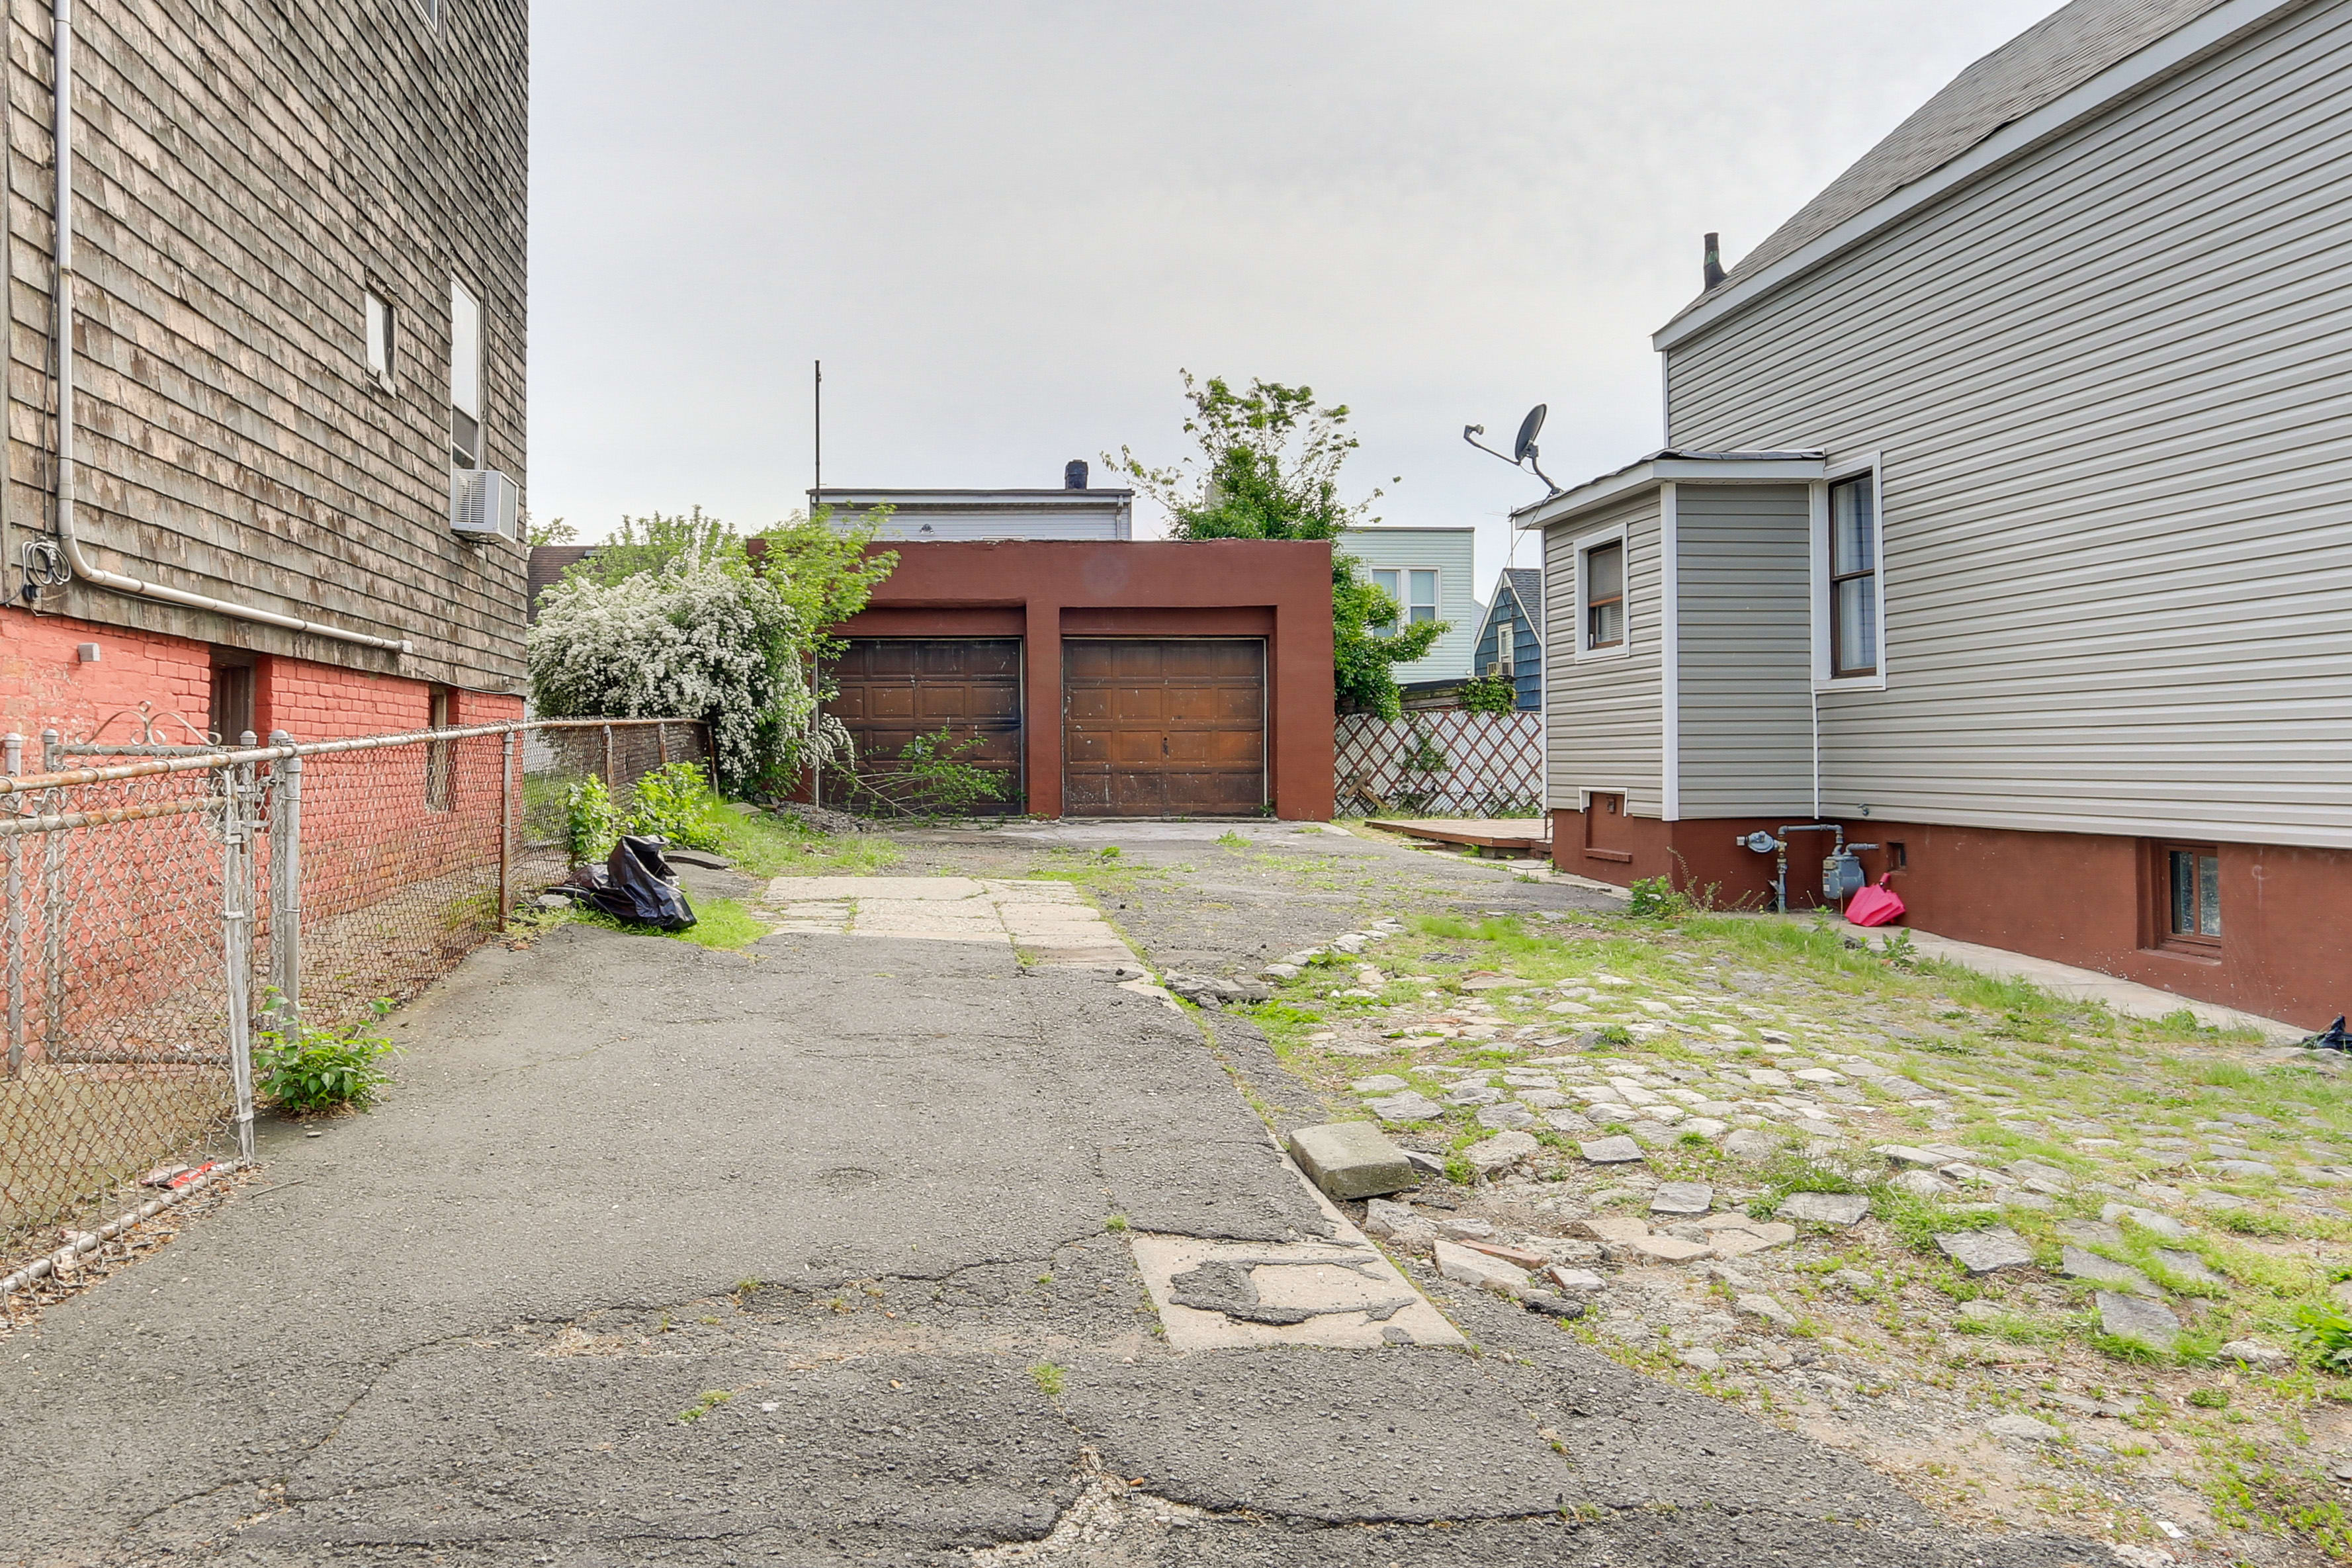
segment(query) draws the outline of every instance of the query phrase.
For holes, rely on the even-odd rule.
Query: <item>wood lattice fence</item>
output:
[[[1543,795],[1543,718],[1536,712],[1489,713],[1444,710],[1412,713],[1392,721],[1368,715],[1345,715],[1338,721],[1335,780],[1338,809],[1347,815],[1456,816],[1490,818],[1541,816]]]

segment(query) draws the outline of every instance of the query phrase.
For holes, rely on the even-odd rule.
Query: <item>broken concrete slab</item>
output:
[[[1793,1242],[1798,1233],[1793,1226],[1779,1222],[1751,1221],[1745,1226],[1717,1229],[1710,1234],[1708,1248],[1712,1256],[1726,1259],[1747,1256]]]
[[[1777,1215],[1784,1219],[1825,1225],[1842,1228],[1856,1224],[1869,1214],[1871,1199],[1864,1194],[1796,1193],[1784,1197],[1777,1207]]]
[[[1533,1270],[1544,1266],[1547,1261],[1546,1254],[1490,1240],[1464,1240],[1461,1245],[1526,1270]]]
[[[2062,1429],[2026,1415],[2013,1413],[1995,1417],[1986,1423],[1985,1429],[1990,1435],[2037,1443],[2051,1443],[2063,1441],[2065,1435]]]
[[[2095,1299],[2103,1329],[2108,1334],[2167,1352],[2172,1351],[2181,1327],[2179,1319],[2169,1307],[2132,1295],[2103,1290],[2095,1293]]]
[[[2101,1208],[2101,1220],[2110,1224],[2126,1220],[2154,1233],[2174,1239],[2186,1239],[2192,1234],[2189,1228],[2169,1215],[2150,1209],[2110,1201]]]
[[[2157,1248],[2152,1250],[2154,1258],[2171,1273],[2201,1285],[2223,1286],[2227,1284],[2226,1279],[2205,1263],[2202,1258],[2196,1253],[2174,1249]]]
[[[1620,1135],[1584,1142],[1580,1144],[1580,1152],[1587,1162],[1597,1164],[1637,1162],[1645,1158],[1641,1146],[1631,1137]]]
[[[1434,1256],[1441,1276],[1456,1282],[1514,1296],[1528,1288],[1530,1281],[1528,1270],[1462,1244],[1441,1240],[1435,1244]]]
[[[2071,1245],[2062,1247],[2061,1271],[2068,1277],[2151,1298],[2161,1298],[2162,1292],[2146,1275],[2137,1268],[2094,1254]]]
[[[1732,1131],[1725,1138],[1721,1147],[1727,1155],[1745,1163],[1760,1163],[1775,1156],[1782,1146],[1781,1140],[1772,1134],[1757,1128],[1741,1128]]]
[[[1404,1153],[1369,1123],[1353,1121],[1299,1128],[1290,1133],[1286,1142],[1290,1153],[1316,1185],[1333,1198],[1349,1199],[1382,1195],[1417,1185],[1420,1178]]]
[[[1601,1216],[1591,1217],[1575,1222],[1571,1228],[1582,1235],[1605,1244],[1624,1243],[1648,1234],[1649,1228],[1645,1221],[1629,1216]]]
[[[1951,1157],[1925,1148],[1898,1144],[1874,1145],[1873,1152],[1898,1166],[1932,1170],[1950,1162]]]
[[[1711,1185],[1702,1183],[1668,1182],[1661,1184],[1653,1195],[1650,1208],[1652,1213],[1680,1215],[1706,1215],[1712,1206],[1714,1191]]]
[[[2003,1226],[1990,1228],[1937,1235],[1934,1238],[1938,1248],[1963,1267],[1970,1274],[1981,1274],[2005,1268],[2030,1266],[2032,1262],[2032,1250],[2016,1232]]]
[[[1713,1255],[1709,1244],[1695,1242],[1670,1235],[1648,1234],[1622,1244],[1627,1251],[1639,1257],[1667,1263],[1683,1263]]]
[[[1492,1137],[1473,1144],[1462,1151],[1464,1158],[1481,1174],[1506,1168],[1533,1154],[1540,1146],[1537,1139],[1528,1131],[1514,1130],[1500,1132]]]
[[[1798,1321],[1796,1316],[1771,1296],[1760,1292],[1738,1295],[1734,1301],[1735,1311],[1741,1315],[1756,1318],[1781,1328],[1794,1327]]]

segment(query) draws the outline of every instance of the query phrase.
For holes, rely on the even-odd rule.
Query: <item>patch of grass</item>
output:
[[[2208,1409],[2223,1409],[2231,1404],[2231,1395],[2227,1390],[2219,1388],[2200,1388],[2189,1392],[2186,1396],[2187,1402],[2193,1406]]]
[[[657,936],[721,951],[737,949],[771,933],[772,929],[738,900],[725,898],[708,899],[695,904],[697,925],[680,931],[664,931],[644,925],[626,922],[598,910],[578,906],[567,913],[570,921],[638,936]]]
[[[1029,1373],[1040,1391],[1049,1397],[1058,1397],[1063,1394],[1066,1382],[1066,1369],[1050,1361],[1041,1360],[1028,1367]]]
[[[1215,841],[1221,847],[1234,850],[1246,850],[1249,847],[1248,840],[1235,831],[1228,830],[1219,836]]]
[[[1130,1228],[1129,1221],[1126,1214],[1115,1213],[1108,1216],[1105,1228],[1112,1232],[1125,1232]]]
[[[829,836],[814,833],[790,815],[742,811],[730,806],[718,813],[715,819],[719,851],[748,877],[765,878],[785,875],[858,875],[877,873],[895,864],[900,857],[897,846],[880,835]]]

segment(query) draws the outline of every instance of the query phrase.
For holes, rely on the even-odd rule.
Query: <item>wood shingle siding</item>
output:
[[[1674,490],[1678,549],[1680,816],[1690,817],[1808,814],[1811,808],[1811,512],[1808,486],[1795,484],[1736,486],[1683,484]]]
[[[1887,689],[1828,690],[1821,696],[1824,811],[1961,825],[2352,847],[2352,211],[2344,164],[2352,134],[2352,0],[2300,7],[1759,299],[1669,353],[1670,443],[1686,447],[1825,447],[1833,476],[1874,452],[1882,458]]]
[[[97,565],[229,600],[415,643],[407,658],[76,584],[47,606],[87,619],[481,689],[519,689],[526,559],[518,544],[462,542],[448,530],[448,290],[454,274],[483,302],[484,463],[523,480],[528,12],[522,0],[479,0],[446,8],[437,29],[414,0],[151,0],[76,12],[78,531]],[[50,35],[47,8],[25,0],[6,34],[9,177],[8,589],[23,541],[52,527]],[[393,300],[399,324],[394,389],[382,389],[365,367],[363,293],[371,288]]]
[[[1547,803],[1550,809],[1580,810],[1582,791],[1622,792],[1629,815],[1655,817],[1663,814],[1663,687],[1661,678],[1661,516],[1657,495],[1653,491],[1599,511],[1576,524],[1555,527],[1545,533],[1544,588],[1546,593],[1548,736]],[[1582,633],[1577,611],[1577,542],[1622,524],[1625,531],[1625,606],[1627,649],[1622,657],[1576,658]]]

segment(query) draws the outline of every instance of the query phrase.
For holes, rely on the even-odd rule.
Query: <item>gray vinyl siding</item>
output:
[[[1680,447],[1824,447],[1838,467],[1882,455],[1887,689],[1822,696],[1825,811],[1968,825],[2352,847],[2352,278],[2342,266],[2352,238],[2342,163],[2352,118],[2352,0],[2305,6],[1797,279],[1670,353],[1670,442]]]
[[[1725,486],[1677,485],[1680,817],[1801,815],[1811,810],[1811,489],[1806,485]]]
[[[1545,531],[1548,805],[1554,809],[1579,809],[1584,789],[1625,794],[1628,815],[1653,817],[1663,816],[1663,690],[1661,678],[1661,521],[1657,494],[1654,491]],[[1625,527],[1628,652],[1622,657],[1578,658],[1576,542],[1621,523]]]

